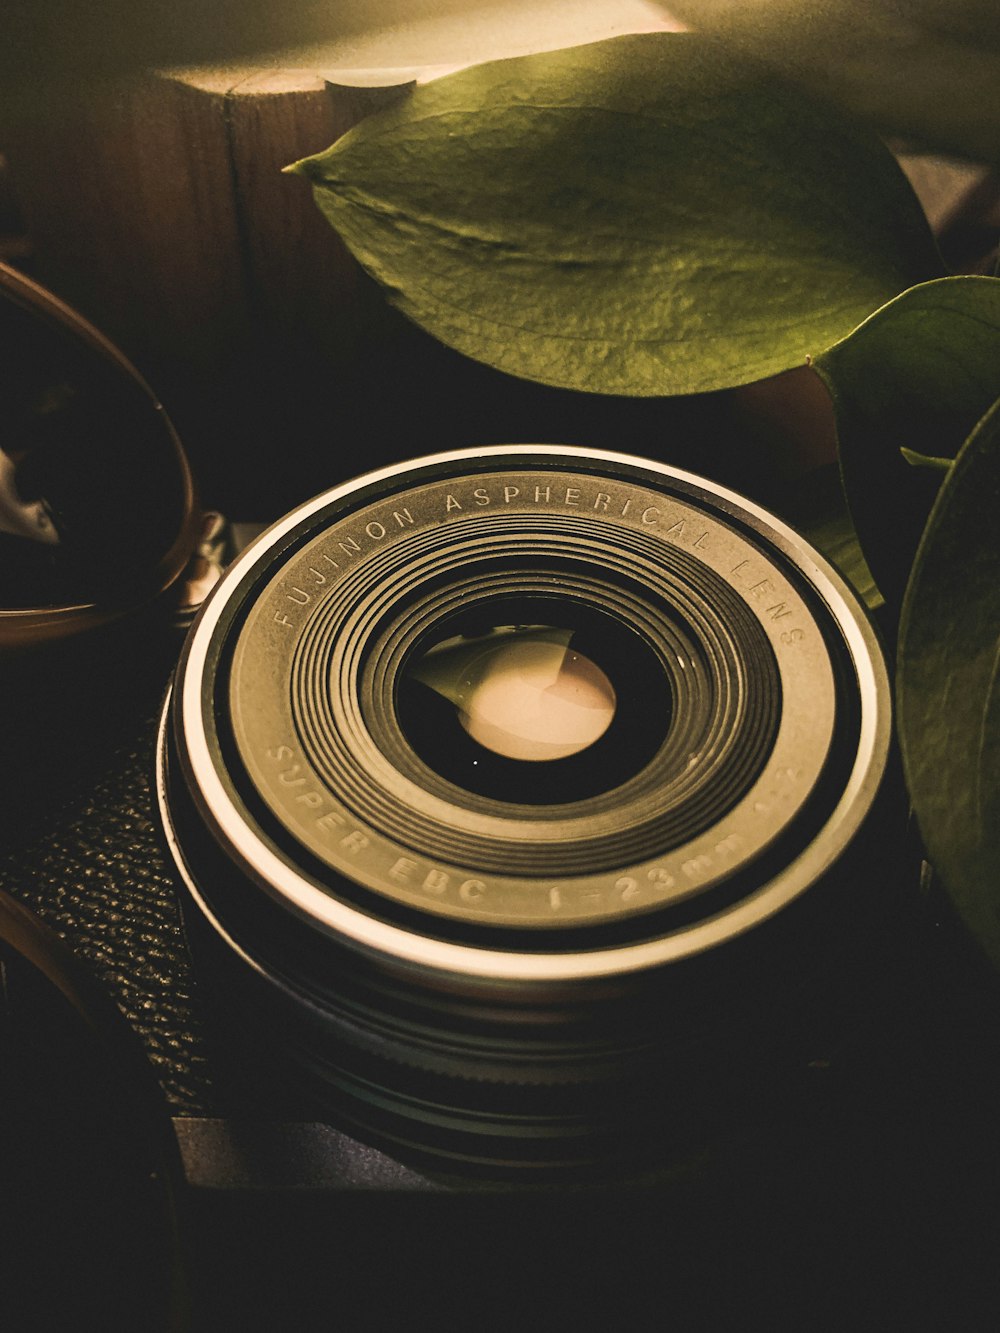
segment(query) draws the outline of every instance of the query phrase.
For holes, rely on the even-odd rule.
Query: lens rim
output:
[[[185,781],[209,830],[249,880],[307,921],[381,963],[491,983],[562,984],[643,971],[704,952],[764,922],[805,892],[841,857],[869,813],[887,764],[892,733],[889,676],[872,626],[842,578],[790,528],[758,506],[723,487],[651,460],[605,451],[549,445],[515,445],[455,451],[365,475],[312,499],[276,524],[245,552],[205,605],[181,659],[173,708],[174,738]],[[551,469],[561,463],[583,469],[591,462],[602,474],[663,489],[664,485],[752,533],[800,574],[819,599],[843,641],[854,672],[861,712],[856,753],[840,795],[817,835],[785,866],[753,892],[704,919],[633,942],[610,947],[524,953],[437,937],[384,921],[332,897],[289,866],[247,822],[217,766],[218,755],[204,724],[204,686],[218,665],[217,629],[223,617],[255,583],[262,562],[277,556],[333,504],[350,500],[357,508],[402,474],[411,483],[462,470],[487,472],[502,459],[524,468],[532,460]]]

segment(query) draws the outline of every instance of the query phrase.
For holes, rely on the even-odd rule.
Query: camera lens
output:
[[[745,1064],[780,1045],[880,910],[871,870],[892,848],[878,805],[890,747],[886,668],[866,618],[836,574],[779,522],[715,485],[640,459],[553,446],[515,446],[438,456],[362,478],[314,500],[276,525],[236,562],[204,610],[183,655],[161,735],[161,807],[173,855],[190,892],[192,930],[260,1033],[269,1035],[336,1119],[401,1148],[468,1165],[557,1165],[599,1158],[691,1086],[717,1098]]]

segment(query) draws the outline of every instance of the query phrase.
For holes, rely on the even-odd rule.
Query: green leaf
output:
[[[876,610],[883,605],[883,599],[865,559],[846,503],[839,471],[834,463],[817,469],[796,481],[794,492],[787,501],[776,505],[777,511],[833,563],[870,610]]]
[[[789,368],[842,336],[897,292],[942,270],[929,231],[910,187],[881,143],[835,110],[726,55],[712,42],[686,34],[648,34],[479,66],[415,89],[411,97],[363,122],[328,150],[291,168],[309,176],[324,215],[402,311],[442,341],[505,372],[561,387],[615,394],[658,395],[698,392],[749,382]]]
[[[927,455],[920,453],[905,446],[901,446],[900,452],[905,462],[912,467],[928,469],[946,473],[951,469],[954,459]]]
[[[956,907],[996,965],[1000,966],[1000,541],[996,519],[1000,508],[1000,401],[970,436],[943,484],[920,547],[902,610],[897,682],[899,730],[907,782],[927,851]]]
[[[1000,394],[1000,279],[982,277],[955,277],[922,284],[896,298],[814,362],[834,398],[842,468],[849,507],[874,577],[887,600],[899,605],[923,528],[942,479],[941,468],[913,466],[906,453],[946,461],[954,457],[967,434]]]

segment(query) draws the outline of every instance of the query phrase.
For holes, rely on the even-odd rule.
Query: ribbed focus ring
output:
[[[780,719],[780,685],[772,651],[758,622],[730,586],[691,554],[635,531],[609,542],[606,526],[582,517],[518,515],[454,522],[445,548],[432,530],[369,558],[328,594],[304,630],[290,675],[292,709],[303,750],[324,782],[350,810],[371,820],[405,846],[442,861],[539,876],[581,873],[649,857],[684,843],[719,820],[747,791],[767,757]],[[567,805],[508,807],[498,819],[495,802],[485,802],[440,778],[417,758],[393,724],[393,686],[407,654],[425,627],[502,590],[509,595],[558,595],[599,608],[629,624],[655,652],[671,685],[674,720],[664,744],[648,766],[617,791]],[[370,692],[373,702],[366,718],[359,700]]]

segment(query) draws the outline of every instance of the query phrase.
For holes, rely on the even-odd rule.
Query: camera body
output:
[[[201,894],[201,870],[186,887],[155,814],[157,752],[162,792],[173,705],[163,703],[182,646],[180,633],[154,608],[66,651],[8,664],[8,688],[22,704],[7,717],[9,753],[19,756],[5,819],[4,886],[56,927],[111,991],[147,1049],[171,1111],[187,1179],[187,1219],[198,1326],[267,1326],[291,1312],[302,1327],[339,1309],[363,1327],[407,1318],[417,1300],[430,1315],[458,1327],[472,1305],[487,1302],[496,1321],[520,1316],[532,1326],[582,1325],[618,1316],[647,1327],[652,1301],[675,1309],[724,1310],[742,1285],[770,1272],[777,1244],[809,1282],[835,1279],[848,1215],[864,1214],[864,1237],[890,1227],[902,1253],[909,1234],[933,1220],[916,1208],[910,1229],[897,1227],[897,1209],[927,1184],[927,1149],[953,1122],[923,1080],[953,1036],[927,1044],[941,990],[927,989],[928,925],[939,931],[916,892],[916,861],[904,835],[904,795],[888,747],[878,793],[845,838],[832,882],[813,875],[813,901],[776,913],[764,968],[739,969],[739,941],[721,969],[692,949],[680,988],[656,993],[670,1040],[652,1040],[641,992],[639,1062],[622,1074],[620,1030],[615,1033],[613,1068],[584,1088],[589,1123],[618,1096],[636,1109],[615,1124],[614,1147],[596,1138],[583,1163],[543,1157],[528,1170],[445,1158],[428,1138],[402,1145],[397,1111],[379,1125],[355,1089],[348,1089],[346,1115],[285,1050],[288,1030],[267,1004],[244,1004],[248,976],[190,893]],[[605,911],[596,929],[649,938],[647,915],[616,920]],[[477,457],[472,497],[498,460],[482,453],[435,465],[453,473]],[[540,464],[538,452],[501,462],[506,469]],[[918,1108],[921,1132],[894,1137]],[[411,905],[397,899],[397,921],[412,921]],[[527,1314],[527,1288],[544,1293]],[[184,844],[197,861],[200,835]],[[655,1078],[640,1072],[653,1056]]]
[[[267,1326],[280,1301],[304,1310],[315,1293],[346,1310],[368,1306],[371,1326],[407,1310],[417,1294],[448,1318],[477,1295],[514,1318],[529,1274],[548,1292],[544,1309],[556,1322],[633,1311],[638,1327],[651,1299],[689,1299],[714,1265],[720,1215],[745,1267],[758,1261],[766,1236],[786,1235],[788,1209],[847,1193],[857,1202],[886,1183],[872,1165],[868,1142],[908,1106],[912,1085],[895,1079],[919,1045],[912,943],[921,931],[901,791],[890,751],[885,713],[865,733],[881,770],[851,820],[828,791],[819,815],[811,802],[785,859],[797,864],[827,825],[836,831],[838,849],[761,918],[770,929],[762,964],[751,923],[736,930],[721,968],[708,947],[677,948],[680,982],[616,995],[624,951],[685,938],[730,911],[758,910],[763,877],[749,892],[744,874],[707,885],[711,912],[697,910],[698,894],[679,896],[666,927],[662,907],[629,912],[630,867],[608,862],[600,871],[612,888],[589,920],[583,896],[568,930],[586,942],[572,956],[619,957],[580,988],[538,995],[527,1050],[545,1068],[563,1070],[561,1095],[508,1100],[526,1081],[505,1076],[499,1114],[556,1123],[559,1144],[578,1096],[586,1107],[587,1152],[533,1154],[498,1155],[495,1099],[455,1100],[456,1079],[422,1061],[423,1110],[418,1118],[399,1113],[399,1097],[415,1069],[396,1052],[376,1057],[386,1115],[372,1115],[372,1067],[348,1063],[349,1083],[309,1079],[273,1006],[248,1000],[247,975],[216,924],[209,861],[233,853],[168,795],[170,750],[187,726],[163,699],[181,644],[155,610],[48,661],[11,663],[10,687],[22,705],[8,721],[9,753],[20,755],[17,786],[8,807],[3,886],[53,924],[116,996],[156,1068],[181,1146],[198,1249],[196,1286],[206,1328],[238,1309],[246,1327]],[[644,462],[525,446],[518,452],[485,450],[389,473],[435,489],[436,504],[484,492],[502,503],[513,469],[532,484],[506,511],[531,518],[535,487],[551,486],[560,524],[585,491],[566,468],[606,469],[592,497],[612,494],[606,470],[616,471],[622,502],[669,471]],[[462,898],[461,885],[484,876],[454,878],[455,904],[414,933],[468,951],[501,929],[508,953],[531,959],[569,957],[549,922],[531,924],[506,899],[498,926],[475,916],[480,888]],[[287,575],[288,558],[314,569],[317,533],[358,516],[358,488],[334,493],[335,513],[291,536],[301,514],[248,552],[228,583]],[[441,1117],[492,1115],[488,1150],[455,1151],[455,1125],[428,1134],[426,1104],[437,1098]],[[394,884],[391,927],[410,931],[420,910],[412,895],[442,882],[422,867]],[[754,507],[709,486],[713,522],[746,532]],[[850,776],[866,723],[834,697],[838,718],[853,718],[848,765],[837,769],[839,789],[867,786]],[[638,1038],[630,1046],[616,1023],[595,1057],[601,1003],[614,1006]],[[836,1237],[840,1209],[812,1208],[812,1244]],[[771,583],[766,600],[742,594],[781,635],[789,631]],[[665,499],[636,508],[634,530],[672,524]],[[495,1006],[512,978],[492,976],[461,999]],[[566,1076],[567,1036],[533,1045],[555,1028],[574,1009],[573,1077]],[[670,477],[670,504],[700,504],[697,479]],[[211,602],[182,659],[180,690],[212,613]],[[364,883],[346,901],[363,921],[377,919]],[[588,1279],[596,1234],[607,1271],[596,1287]],[[287,857],[289,844],[272,810],[266,836]],[[757,780],[775,746],[773,734],[748,769]],[[373,550],[381,544],[383,519],[363,516]],[[549,873],[542,896],[547,912],[564,881]],[[157,758],[167,841],[155,815]],[[692,878],[709,870],[696,856],[682,856]],[[374,1007],[368,993],[368,1024],[399,1010]],[[407,509],[393,480],[388,513]],[[403,1069],[402,1081],[383,1081],[386,1062]],[[579,1076],[581,1048],[599,1073]],[[472,1046],[473,1069],[483,1073],[483,1046]],[[268,989],[278,956],[265,947]],[[182,910],[195,945],[193,962],[182,927]],[[274,1276],[296,1273],[296,1294]],[[629,866],[649,868],[641,847]],[[418,961],[402,959],[407,984]],[[294,1022],[308,1027],[298,996]]]
[[[151,391],[93,329],[8,269],[3,284],[19,313],[7,353],[32,372],[9,377],[7,405],[27,429],[35,505],[52,492],[44,470],[102,521],[30,567],[71,577],[45,592],[51,604],[1,613],[13,644],[33,651],[2,660],[0,887],[49,926],[118,1006],[157,1077],[154,1116],[168,1119],[179,1168],[155,1224],[138,1208],[122,1127],[133,1123],[129,1059],[106,1086],[115,1114],[84,1106],[58,1057],[39,1125],[4,1120],[10,1159],[42,1164],[48,1154],[50,1193],[31,1197],[46,1172],[18,1168],[29,1192],[7,1198],[27,1324],[39,1323],[39,1275],[61,1290],[60,1319],[82,1323],[81,1264],[90,1267],[86,1309],[105,1327],[133,1328],[153,1295],[133,1261],[145,1247],[183,1254],[191,1317],[165,1327],[660,1327],[669,1317],[718,1328],[749,1292],[811,1323],[869,1315],[868,1278],[877,1277],[886,1311],[921,1322],[973,1312],[984,1291],[979,1219],[996,1207],[995,988],[925,876],[889,739],[881,652],[857,609],[823,629],[832,599],[850,601],[839,579],[785,526],[715,481],[703,481],[648,461],[665,453],[692,468],[708,456],[754,495],[767,479],[727,395],[666,404],[512,387],[437,348],[386,395],[384,367],[373,361],[340,445],[376,440],[386,459],[463,446],[462,454],[386,468],[338,487],[276,526],[232,577],[249,579],[243,604],[227,581],[200,624],[225,607],[244,670],[290,682],[295,661],[311,664],[314,689],[228,693],[229,669],[196,673],[164,599],[130,610],[175,578],[196,537],[197,510],[177,438]],[[346,811],[316,808],[352,784],[302,782],[292,734],[261,741],[252,728],[275,712],[329,707],[335,644],[355,644],[363,731],[397,764],[390,823],[409,811],[418,842],[353,879],[350,866],[294,829],[296,810],[339,830]],[[708,822],[674,830],[597,806],[651,765],[692,719],[716,716],[667,663],[692,650],[739,712],[722,708]],[[402,644],[393,615],[287,658],[281,636],[296,636],[343,573],[397,546],[404,558],[356,604],[405,589],[414,607],[433,611],[433,598],[472,575],[463,599],[482,605],[475,623],[441,620],[442,632]],[[581,691],[604,729],[577,753],[525,761],[518,730],[476,698],[476,738],[454,698],[465,665],[526,660],[528,687],[557,648],[571,650],[546,735],[572,752]],[[209,825],[177,682],[189,680],[196,707],[242,717],[226,741],[248,825],[293,876],[259,883]],[[742,828],[713,831],[768,770],[786,689],[798,689],[804,737],[839,757],[738,868]],[[314,447],[327,428],[315,400],[286,434],[301,441],[292,466],[266,483],[293,498],[359,469]],[[735,636],[675,594],[708,566],[712,531],[754,547],[717,566],[699,596],[743,624]],[[459,543],[469,518],[511,558],[503,614],[487,614],[497,573]],[[569,807],[590,802],[596,837],[578,836],[573,862],[548,838],[542,877],[537,822],[565,825]],[[486,818],[489,867],[426,841],[456,834],[456,787],[462,819]],[[828,673],[814,695],[791,664],[808,630],[823,643]],[[525,423],[584,447],[463,448],[470,439],[521,438]],[[2,957],[6,1017],[28,1014],[39,993]],[[412,583],[418,564],[401,545],[419,530],[452,572]],[[58,1173],[103,1119],[91,1172]],[[521,805],[521,830],[504,843],[490,801]],[[107,605],[69,603],[100,589],[81,574],[116,571]],[[356,1005],[353,1041],[331,977],[350,979]],[[255,753],[276,763],[271,805],[251,771]],[[794,623],[771,572],[796,585],[805,617]],[[269,606],[272,642],[240,629]],[[74,1267],[69,1233],[95,1233]],[[601,453],[600,445],[627,438],[631,459]],[[271,514],[263,480],[239,480]],[[132,1227],[121,1257],[92,1262]],[[561,815],[543,812],[557,770]],[[148,529],[139,516],[151,496],[162,526]],[[144,496],[124,527],[104,521]],[[537,542],[562,544],[561,568]],[[656,778],[683,786],[684,764]],[[348,749],[348,771],[373,755]]]

